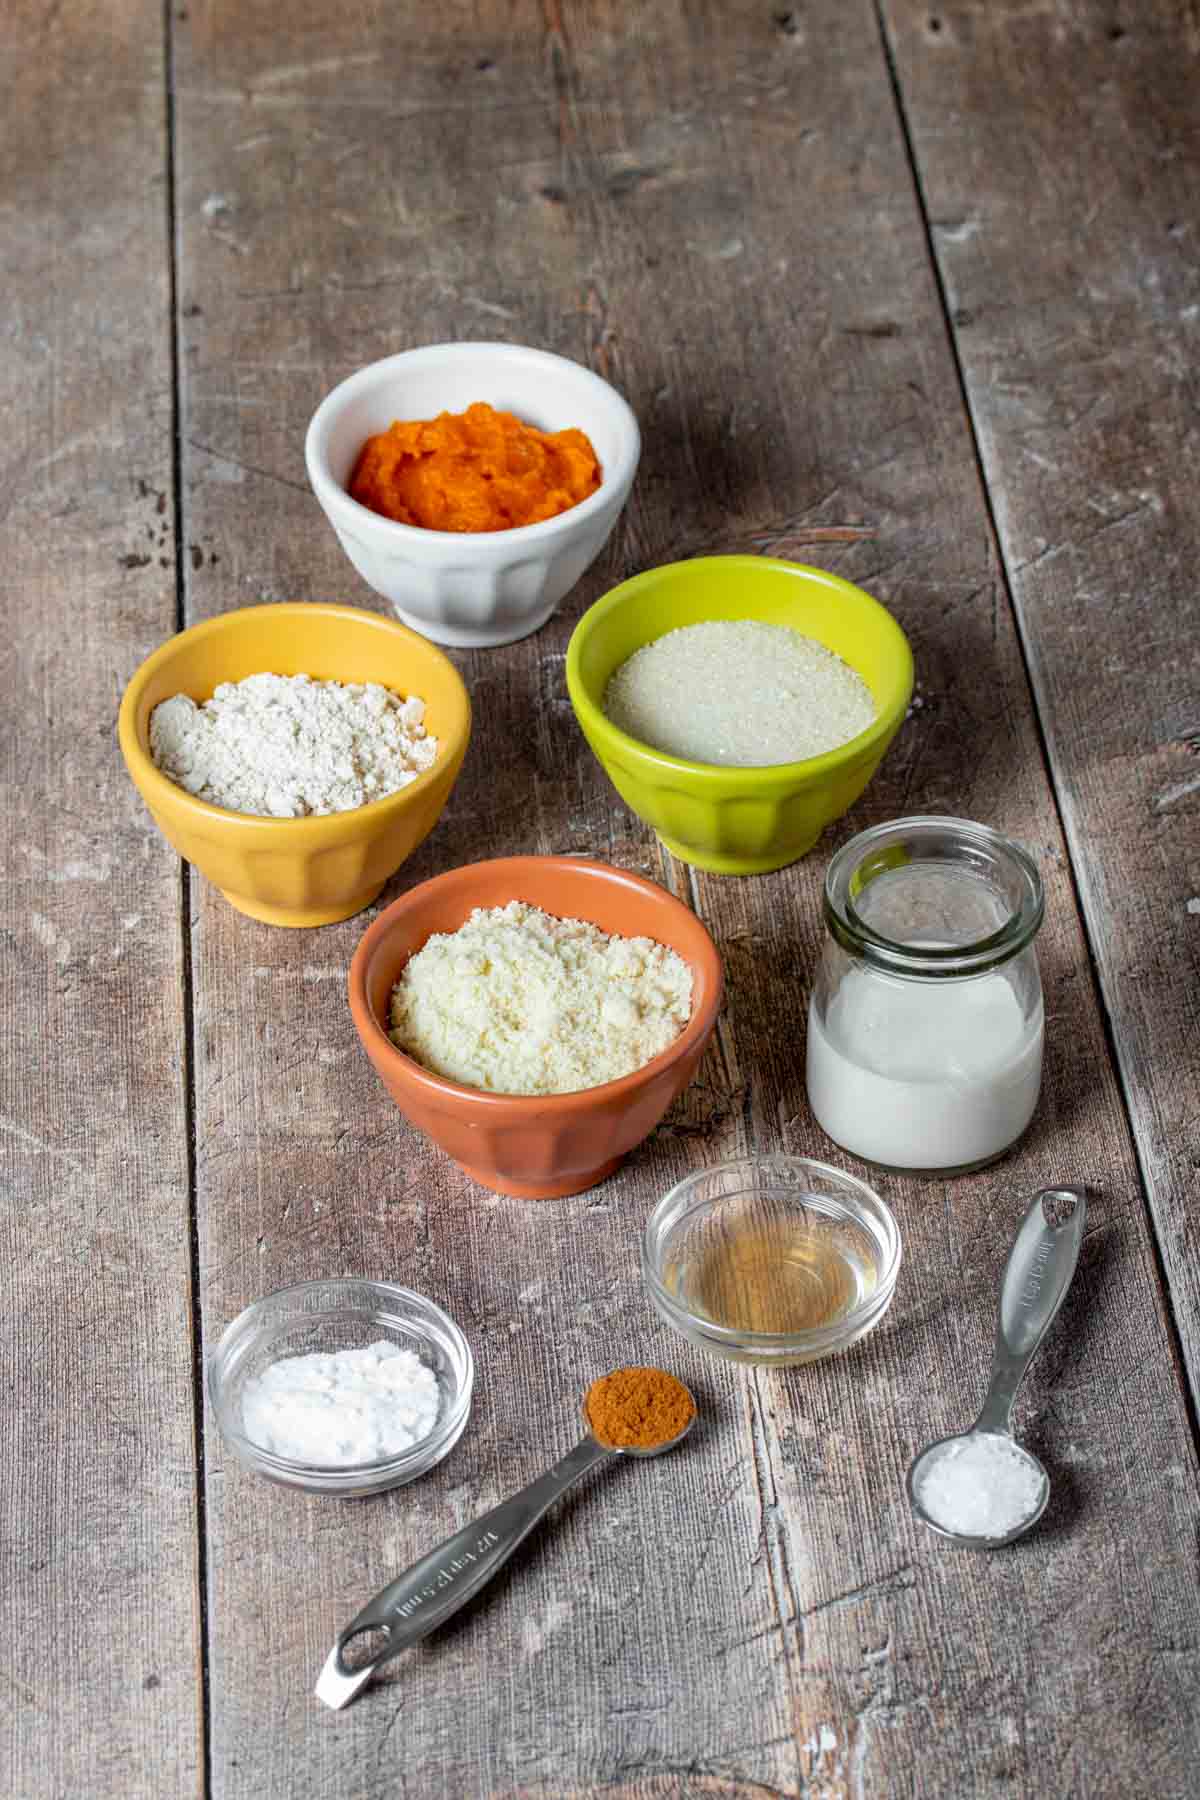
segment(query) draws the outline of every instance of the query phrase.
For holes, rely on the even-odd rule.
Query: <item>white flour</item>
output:
[[[404,1451],[428,1436],[438,1417],[440,1399],[436,1374],[411,1351],[384,1339],[366,1348],[285,1357],[268,1367],[261,1376],[247,1380],[241,1399],[244,1434],[266,1451],[311,1465],[332,1467],[362,1464]]]
[[[347,811],[384,797],[408,784],[435,761],[439,742],[424,731],[424,701],[413,695],[405,699],[377,684],[350,684],[263,673],[218,686],[212,698],[199,706],[180,693],[158,704],[150,718],[151,757],[164,774],[198,798],[230,811],[284,818]]]

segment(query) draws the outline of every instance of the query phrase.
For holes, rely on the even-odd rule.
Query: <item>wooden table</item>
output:
[[[323,7],[305,0],[10,0],[3,17],[5,698],[3,1579],[4,1796],[503,1796],[531,1800],[815,1796],[1188,1796],[1200,1790],[1196,1399],[1200,1362],[1200,992],[1199,17],[1193,0],[799,0],[486,0]],[[475,701],[476,741],[440,828],[384,892],[496,852],[587,851],[651,876],[695,906],[723,949],[729,1003],[700,1081],[617,1177],[575,1201],[527,1205],[478,1190],[402,1123],[356,1045],[343,975],[366,921],[294,934],[242,918],[166,847],[125,777],[113,734],[119,693],[142,656],[188,621],[285,596],[370,604],[306,487],[302,432],[319,397],[358,364],[417,343],[482,336],[551,346],[610,377],[640,415],[645,457],[611,546],[546,629],[510,649],[455,655]],[[1033,846],[1047,881],[1048,1069],[1036,1124],[1016,1155],[974,1178],[881,1181],[905,1234],[904,1279],[886,1324],[844,1360],[774,1376],[696,1358],[650,1315],[635,1268],[639,1229],[653,1200],[689,1167],[755,1149],[827,1150],[803,1097],[804,1018],[827,855],[855,829],[916,810],[982,818]],[[800,865],[768,878],[722,881],[675,864],[617,800],[580,740],[564,691],[563,650],[581,610],[633,570],[705,549],[750,548],[820,563],[876,593],[911,635],[920,680],[910,717],[865,799]],[[471,1337],[480,1370],[471,1431],[430,1479],[372,1502],[338,1503],[268,1488],[226,1454],[201,1396],[203,1353],[243,1304],[279,1284],[346,1271],[400,1278],[443,1300]],[[569,1447],[583,1385],[615,1361],[662,1360],[695,1385],[706,1429],[683,1453],[586,1484],[465,1621],[428,1642],[342,1717],[320,1708],[311,1686],[336,1630],[391,1572]],[[947,1552],[909,1517],[901,1477],[916,1446],[971,1414],[990,1349],[996,1277],[1023,1197],[1055,1179],[1088,1185],[1092,1220],[1075,1288],[1019,1404],[1020,1428],[1054,1473],[1049,1519],[1025,1545],[987,1558]]]

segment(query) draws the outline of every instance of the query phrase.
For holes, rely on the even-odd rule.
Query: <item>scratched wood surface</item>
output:
[[[1200,1166],[1200,600],[1194,574],[1200,547],[1195,499],[1200,473],[1195,367],[1200,340],[1200,240],[1195,201],[1200,151],[1200,15],[1188,2],[1125,10],[1080,3],[1040,8],[994,8],[979,0],[943,8],[891,2],[887,15],[932,236],[1049,751],[1055,782],[1194,1397],[1200,1394],[1200,1231],[1195,1204]]]
[[[1185,898],[1200,887],[1188,754],[1187,491],[1195,455],[1185,403],[1190,147],[1183,75],[1191,16],[1162,0],[1127,48],[1102,7],[803,5],[455,4],[367,11],[188,0],[161,26],[126,0],[96,59],[97,18],[23,13],[12,170],[55,229],[23,244],[3,416],[20,422],[5,532],[18,601],[14,684],[87,680],[87,748],[68,760],[6,723],[10,855],[6,1130],[18,1175],[4,1218],[23,1422],[10,1464],[13,1641],[100,1591],[52,1645],[53,1725],[33,1724],[29,1704],[47,1696],[45,1636],[9,1672],[24,1705],[5,1721],[6,1792],[247,1795],[770,1796],[1189,1795],[1197,1783],[1196,1460],[1176,1334],[1191,1357],[1197,1323],[1186,1211],[1195,996],[1170,978],[1195,953]],[[699,1082],[616,1178],[577,1200],[530,1207],[477,1190],[401,1122],[360,1055],[344,1001],[344,968],[367,920],[298,934],[236,916],[198,875],[184,879],[119,777],[110,725],[122,680],[171,625],[260,599],[332,597],[371,605],[306,490],[302,431],[320,395],[358,363],[417,342],[484,336],[547,344],[608,374],[639,412],[646,448],[633,500],[609,549],[546,630],[519,646],[457,657],[476,703],[476,742],[439,828],[381,899],[440,869],[503,851],[588,850],[663,881],[705,917],[725,956],[730,1002]],[[855,827],[917,809],[980,816],[1030,843],[1047,878],[1048,1059],[1043,1103],[1026,1143],[996,1170],[952,1183],[883,1181],[906,1238],[902,1289],[884,1326],[841,1363],[769,1377],[700,1361],[655,1323],[640,1295],[635,1248],[647,1208],[688,1167],[754,1147],[826,1152],[803,1099],[803,1021],[826,854]],[[822,563],[877,592],[912,637],[920,681],[912,713],[868,795],[803,865],[749,882],[700,877],[665,856],[610,791],[575,730],[561,675],[569,627],[596,594],[640,566],[705,549],[750,546]],[[264,1488],[227,1456],[210,1421],[193,1459],[189,1216],[196,1244],[195,1328],[208,1345],[245,1302],[281,1283],[341,1272],[394,1276],[441,1298],[469,1333],[480,1372],[471,1430],[439,1471],[400,1493],[349,1506]],[[662,1360],[695,1386],[705,1428],[667,1463],[619,1468],[581,1489],[482,1601],[340,1718],[310,1696],[336,1628],[391,1573],[571,1445],[580,1389],[615,1360]],[[1090,1185],[1094,1220],[1075,1288],[1022,1400],[1021,1423],[1054,1475],[1052,1513],[1029,1544],[988,1560],[949,1555],[913,1528],[901,1491],[911,1452],[971,1413],[990,1348],[995,1282],[1021,1196],[1061,1178]],[[1085,58],[1108,224],[1086,246],[1107,356],[1066,356],[1082,290],[1070,246],[1098,159],[1080,147],[1072,69]],[[85,225],[99,251],[88,290],[47,280]],[[1143,489],[1162,501],[1086,545],[1080,521]],[[119,94],[123,126],[79,183],[71,168]],[[1142,223],[1169,298],[1137,305]],[[79,840],[51,837],[43,791],[77,808]],[[179,596],[170,526],[171,422],[179,451]],[[187,1019],[194,1034],[194,1177],[188,1182]],[[1102,627],[1137,616],[1138,652],[1117,656]],[[28,543],[65,493],[52,561]],[[47,93],[65,104],[49,159],[38,133]],[[105,853],[80,906],[63,873]],[[166,173],[178,251],[171,320]],[[110,955],[136,911],[136,962]],[[1031,191],[1046,253],[1027,254]],[[98,1446],[78,1425],[106,1402]],[[119,1418],[139,1427],[136,1470]],[[1160,573],[1140,588],[1138,547]]]
[[[115,706],[132,667],[176,627],[171,431],[172,406],[163,43],[159,8],[133,0],[56,9],[16,0],[0,21],[0,196],[5,266],[0,387],[0,560],[6,605],[0,726],[3,917],[0,933],[0,1337],[0,1625],[4,1637],[0,1791],[11,1797],[193,1793],[202,1769],[187,1116],[179,870],[127,782],[115,744]]]

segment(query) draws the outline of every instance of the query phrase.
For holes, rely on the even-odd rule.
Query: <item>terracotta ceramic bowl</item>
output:
[[[367,1053],[400,1111],[484,1187],[521,1198],[548,1199],[581,1192],[605,1178],[654,1128],[692,1078],[717,1020],[724,987],[720,958],[708,931],[690,910],[653,883],[596,861],[565,856],[532,856],[501,859],[468,865],[420,884],[385,909],[366,932],[352,960],[349,979],[350,1008]],[[455,932],[477,907],[501,906],[517,898],[556,916],[582,918],[613,934],[650,937],[676,950],[693,972],[692,1017],[674,1044],[639,1070],[617,1081],[576,1092],[549,1096],[505,1096],[466,1086],[428,1071],[390,1042],[386,1026],[391,992],[407,960],[435,933]]]

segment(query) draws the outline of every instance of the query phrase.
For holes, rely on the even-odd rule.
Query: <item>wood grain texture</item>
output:
[[[458,658],[476,702],[477,737],[448,814],[390,891],[446,866],[499,851],[588,849],[666,880],[712,922],[730,974],[727,1019],[699,1084],[616,1179],[577,1201],[526,1207],[475,1190],[401,1123],[361,1059],[344,1004],[341,975],[366,919],[313,934],[278,934],[238,917],[200,883],[194,925],[200,1233],[205,1337],[276,1283],[340,1271],[398,1276],[444,1300],[472,1338],[481,1374],[471,1433],[433,1477],[359,1509],[262,1490],[207,1439],[214,1791],[440,1795],[911,1794],[1186,1793],[1195,1763],[1195,1470],[1125,1118],[1110,1064],[1024,673],[872,8],[452,6],[332,16],[226,3],[191,9],[177,36],[189,617],[259,597],[369,599],[303,488],[302,428],[323,391],[356,364],[412,343],[484,335],[548,344],[611,375],[639,411],[647,447],[621,533],[557,620],[525,645]],[[639,1293],[635,1245],[648,1205],[689,1166],[753,1145],[824,1151],[803,1102],[803,1019],[825,853],[853,827],[910,810],[967,811],[1028,840],[1050,886],[1044,959],[1052,1014],[1045,1098],[1029,1140],[1001,1169],[951,1184],[887,1181],[907,1240],[902,1294],[878,1335],[846,1361],[777,1377],[700,1362],[655,1324]],[[859,811],[798,869],[748,883],[701,880],[667,861],[615,799],[576,735],[560,674],[571,621],[614,578],[675,553],[760,542],[800,556],[818,560],[880,593],[914,639],[920,702]],[[617,1360],[663,1360],[696,1386],[707,1428],[667,1464],[617,1470],[581,1490],[467,1618],[423,1647],[345,1717],[322,1716],[308,1690],[336,1628],[386,1576],[569,1447],[585,1382]],[[1075,1292],[1025,1399],[1022,1422],[1056,1480],[1050,1524],[1022,1549],[987,1561],[950,1556],[912,1526],[901,1491],[908,1456],[971,1411],[983,1383],[998,1272],[1021,1198],[1039,1182],[1070,1177],[1095,1189],[1095,1227]]]
[[[1199,1765],[1196,1457],[1171,1330],[1194,1362],[1195,959],[1194,561],[1194,8],[1159,0],[1125,21],[1080,0],[769,4],[452,0],[439,7],[177,0],[168,17],[136,0],[57,11],[20,1],[0,28],[10,114],[0,148],[9,285],[0,376],[0,532],[12,601],[4,690],[31,698],[0,720],[4,796],[2,1293],[6,1309],[2,1612],[10,1645],[0,1791],[15,1795],[412,1796],[414,1800],[732,1800],[1192,1795]],[[699,1080],[615,1179],[573,1201],[522,1205],[475,1188],[400,1120],[360,1052],[344,998],[345,967],[370,915],[317,932],[275,931],[238,916],[195,874],[181,922],[179,872],[121,771],[112,726],[123,680],[174,624],[261,599],[333,598],[371,605],[306,488],[302,433],[322,393],[356,365],[409,344],[474,336],[543,343],[610,375],[637,409],[646,447],[634,495],[611,545],[554,621],[524,645],[456,656],[475,701],[476,739],[442,822],[380,900],[445,867],[497,853],[582,849],[661,880],[710,922],[728,970],[728,1007]],[[827,853],[857,827],[915,810],[970,813],[1026,840],[1047,877],[1048,1070],[1032,1132],[999,1168],[950,1183],[879,1178],[905,1233],[900,1292],[878,1333],[840,1362],[772,1376],[703,1361],[655,1322],[635,1266],[645,1212],[689,1167],[756,1147],[833,1156],[803,1098],[804,1019]],[[913,639],[919,682],[910,716],[868,795],[803,864],[770,877],[721,882],[674,863],[616,799],[576,731],[562,676],[571,623],[614,580],[671,556],[752,547],[821,563],[878,593]],[[197,1304],[207,1345],[246,1302],[280,1284],[340,1272],[397,1277],[439,1298],[466,1329],[479,1364],[472,1427],[445,1465],[414,1486],[360,1505],[307,1498],[258,1483],[205,1431],[206,1687],[198,1674],[184,932],[193,988]],[[611,1467],[571,1496],[488,1593],[342,1717],[310,1694],[335,1630],[392,1573],[570,1447],[586,1382],[618,1361],[675,1367],[700,1399],[702,1426],[667,1462]],[[1075,1287],[1019,1405],[1020,1426],[1054,1478],[1051,1514],[1028,1544],[987,1559],[952,1555],[913,1526],[901,1487],[911,1453],[971,1414],[984,1384],[999,1269],[1026,1193],[1065,1178],[1089,1185],[1093,1220]],[[174,122],[182,595],[175,584],[166,129]]]
[[[119,694],[137,662],[174,627],[175,597],[171,435],[172,403],[163,51],[160,9],[134,0],[59,9],[18,0],[0,24],[5,295],[0,381],[0,551],[6,598],[0,750],[4,885],[0,961],[3,1097],[0,1101],[0,1307],[4,1315],[0,1610],[5,1640],[0,1791],[13,1797],[149,1796],[195,1791],[201,1765],[188,1188],[178,860],[158,836],[122,769],[114,732]]]
[[[1194,572],[1200,545],[1195,503],[1200,464],[1195,368],[1200,318],[1200,261],[1194,203],[1200,165],[1200,30],[1194,5],[1158,0],[1129,15],[1083,3],[1033,9],[963,3],[934,8],[890,1],[886,7],[934,243],[1052,763],[1055,783],[1193,1389],[1200,1394],[1200,1235],[1195,1208],[1200,1151],[1200,608]]]

